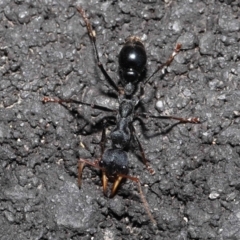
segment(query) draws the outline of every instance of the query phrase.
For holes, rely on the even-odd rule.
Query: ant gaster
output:
[[[110,197],[114,196],[122,179],[129,179],[137,183],[141,198],[147,213],[152,222],[156,223],[150,211],[146,200],[143,194],[139,178],[128,175],[128,157],[127,152],[131,141],[135,141],[137,144],[141,153],[143,162],[151,174],[154,172],[150,167],[141,144],[136,135],[133,123],[139,117],[165,118],[178,120],[178,123],[198,123],[200,122],[198,118],[188,118],[188,119],[171,116],[154,116],[143,113],[135,112],[144,95],[144,87],[147,83],[158,71],[162,70],[162,73],[170,64],[176,55],[180,50],[182,44],[177,44],[175,50],[166,62],[158,67],[149,78],[144,81],[140,81],[145,72],[147,59],[145,48],[139,37],[132,36],[127,39],[119,54],[119,65],[120,83],[121,87],[116,85],[115,83],[104,68],[100,60],[96,43],[96,36],[95,32],[92,28],[91,24],[84,11],[81,7],[77,7],[78,12],[80,13],[86,25],[89,36],[93,44],[98,64],[98,66],[106,78],[111,87],[118,93],[119,104],[119,108],[115,117],[115,126],[110,135],[110,139],[112,144],[111,148],[105,149],[106,137],[105,128],[107,119],[103,119],[104,126],[100,145],[102,154],[101,157],[93,162],[86,159],[80,158],[78,164],[78,183],[80,187],[81,185],[82,172],[85,165],[92,166],[102,171],[102,181],[104,194],[107,195],[107,191],[108,179],[113,181]],[[56,102],[61,104],[68,103],[75,103],[88,106],[97,109],[115,112],[114,110],[101,106],[88,104],[77,100],[71,99],[66,100],[47,97],[43,97],[43,102]],[[138,86],[140,82],[140,88]]]
[[[137,85],[142,74],[145,70],[147,59],[147,57],[145,49],[143,44],[140,39],[140,38],[134,36],[130,36],[126,41],[123,47],[120,52],[119,57],[119,68],[121,85],[124,86],[124,92],[126,96],[126,97],[130,97],[134,93],[136,86]]]

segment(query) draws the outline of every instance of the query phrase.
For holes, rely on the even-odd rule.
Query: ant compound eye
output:
[[[100,160],[99,162],[99,166],[102,167],[104,166],[103,160]]]
[[[121,171],[122,173],[123,174],[127,174],[128,172],[128,167],[124,165],[124,167],[123,165]]]

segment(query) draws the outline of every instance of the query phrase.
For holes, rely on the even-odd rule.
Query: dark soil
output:
[[[0,240],[75,239],[162,239],[167,240],[206,239],[231,240],[240,239],[240,83],[240,4],[238,0],[192,1],[185,0],[167,1],[154,0],[146,1],[83,1],[21,1],[5,0],[0,2],[0,182]],[[58,97],[66,99],[73,98],[86,102],[117,109],[117,103],[104,77],[97,67],[93,49],[82,18],[76,10],[78,4],[86,10],[97,35],[97,43],[102,62],[114,80],[118,82],[118,54],[127,36],[136,35],[143,38],[148,56],[147,77],[170,56],[177,43],[182,43],[182,50],[170,66],[165,75],[157,74],[146,87],[143,110],[152,114],[171,115],[182,117],[200,117],[201,124],[184,124],[174,125],[175,121],[147,118],[142,124],[136,120],[134,125],[151,166],[155,171],[155,175],[150,175],[142,163],[139,151],[133,147],[129,152],[129,174],[140,178],[151,211],[157,223],[153,226],[141,202],[136,185],[129,180],[122,184],[115,197],[110,199],[103,196],[100,173],[97,169],[85,168],[83,174],[82,189],[77,186],[77,163],[79,157],[95,161],[100,155],[101,126],[96,122],[108,113],[85,106],[69,105],[65,107],[55,103],[41,103],[44,96]],[[113,128],[109,125],[108,132]]]

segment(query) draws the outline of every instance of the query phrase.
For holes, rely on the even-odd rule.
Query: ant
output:
[[[100,145],[101,149],[101,157],[93,162],[86,159],[80,158],[78,162],[78,185],[81,186],[81,181],[83,169],[85,165],[91,166],[101,170],[102,176],[103,192],[107,197],[107,191],[108,179],[113,182],[110,197],[114,196],[119,186],[123,179],[130,179],[137,184],[142,201],[149,217],[154,224],[156,223],[151,213],[147,202],[143,194],[139,178],[128,175],[128,157],[127,152],[132,141],[136,142],[141,153],[143,163],[151,174],[155,172],[151,169],[147,160],[142,146],[136,135],[133,122],[141,117],[161,118],[178,120],[178,123],[200,123],[200,119],[195,117],[187,119],[173,116],[154,116],[143,113],[136,112],[144,96],[144,88],[149,81],[160,69],[163,73],[170,64],[181,49],[181,44],[177,44],[172,54],[166,62],[158,67],[145,81],[143,80],[146,67],[147,57],[145,48],[143,43],[139,37],[133,36],[128,37],[119,54],[119,63],[120,85],[119,87],[112,78],[108,74],[100,60],[96,42],[96,34],[85,12],[80,6],[76,8],[82,17],[86,25],[88,33],[94,49],[98,66],[109,84],[118,97],[119,107],[117,111],[94,104],[93,105],[72,99],[65,100],[47,97],[43,97],[43,102],[54,102],[64,105],[64,103],[74,103],[88,106],[99,110],[115,112],[116,114],[110,118],[106,117],[102,119],[103,127]],[[112,118],[115,126],[111,132],[110,139],[112,144],[111,148],[105,149],[106,137],[106,126],[112,123]]]

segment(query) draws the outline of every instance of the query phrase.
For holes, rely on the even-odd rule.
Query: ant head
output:
[[[99,166],[105,170],[108,176],[116,177],[118,174],[122,174],[126,175],[128,172],[128,157],[126,152],[120,149],[107,149],[104,153],[99,163]]]
[[[132,37],[127,38],[126,42],[121,50],[119,54],[119,69],[121,77],[121,82],[123,86],[125,89],[125,94],[130,95],[132,94],[135,89],[135,86],[145,69],[147,58],[145,48],[142,42],[139,38],[135,36],[130,36]]]

